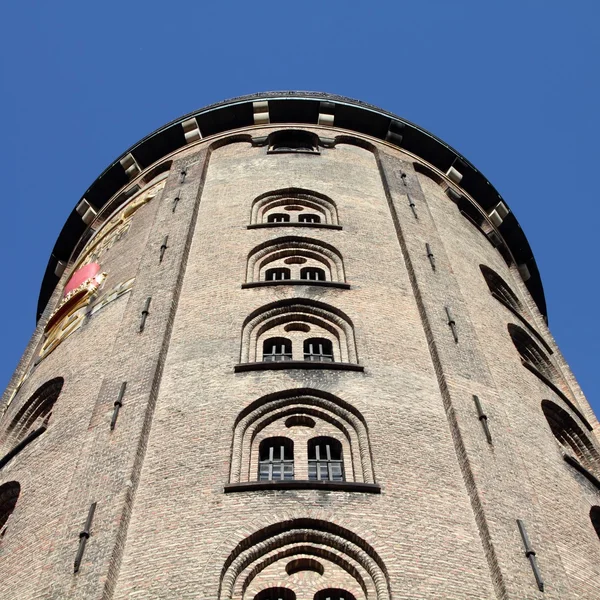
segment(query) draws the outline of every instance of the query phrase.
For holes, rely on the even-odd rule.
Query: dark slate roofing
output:
[[[334,127],[357,132],[394,143],[420,157],[444,172],[458,163],[463,177],[460,186],[488,213],[503,199],[486,178],[463,156],[440,139],[409,121],[367,103],[331,94],[312,92],[283,91],[260,93],[236,98],[217,103],[185,115],[165,125],[144,138],[123,153],[95,180],[82,196],[97,209],[101,209],[129,180],[119,160],[131,153],[141,168],[145,169],[166,155],[187,145],[181,123],[195,117],[203,137],[254,125],[252,102],[268,100],[271,124],[317,124],[320,111],[335,115]],[[540,275],[528,241],[511,211],[498,228],[518,265],[526,265],[530,275],[526,284],[542,314],[546,316],[546,305]],[[43,311],[59,279],[54,273],[58,261],[67,262],[86,228],[80,216],[74,209],[68,218],[54,246],[42,283],[38,304],[38,318]]]

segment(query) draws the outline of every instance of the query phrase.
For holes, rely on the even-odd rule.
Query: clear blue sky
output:
[[[112,1],[90,2],[21,0],[4,4],[1,40],[2,206],[0,221],[2,343],[0,347],[0,389],[4,389],[34,327],[38,291],[49,254],[67,216],[90,183],[125,149],[167,121],[212,102],[256,91],[292,89],[325,91],[351,96],[380,106],[423,126],[459,150],[490,179],[510,205],[526,233],[538,262],[546,292],[551,329],[592,404],[600,411],[599,359],[600,349],[597,266],[599,255],[596,233],[600,215],[597,177],[600,133],[599,98],[600,80],[599,1],[507,0],[500,2],[429,0],[382,2],[273,2]]]

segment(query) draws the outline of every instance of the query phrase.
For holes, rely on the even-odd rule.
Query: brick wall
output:
[[[106,289],[134,277],[133,290],[106,305],[31,371],[45,319],[60,300],[57,292],[3,400],[7,401],[23,373],[32,371],[13,399],[3,423],[45,382],[59,376],[66,380],[47,431],[0,470],[0,482],[19,481],[22,493],[0,544],[0,597],[26,599],[250,599],[268,587],[287,587],[303,600],[326,588],[343,588],[358,599],[493,598],[593,598],[600,581],[600,543],[588,517],[591,505],[598,504],[597,487],[566,463],[541,409],[541,400],[553,400],[575,419],[597,423],[516,270],[463,214],[438,183],[413,169],[414,157],[380,143],[362,148],[347,141],[313,154],[267,154],[267,148],[234,139],[229,144],[201,142],[176,155],[163,191],[135,213],[130,231],[100,258]],[[260,344],[272,323],[258,320],[256,337],[244,335],[247,318],[280,301],[282,307],[303,304],[302,316],[276,323],[272,331],[285,336],[286,324],[299,322],[335,342],[341,338],[334,320],[342,315],[351,342],[345,365],[237,368],[252,355],[260,362]],[[325,285],[242,286],[247,280],[249,256],[269,241],[284,249],[288,239],[314,239],[339,253],[349,289]],[[491,295],[478,265],[487,265],[505,280],[524,305],[522,316],[553,350],[550,358],[566,384],[563,397],[524,367],[506,328],[509,323],[528,327]],[[286,226],[249,228],[255,198],[285,188],[298,188],[326,196],[335,204],[340,228]],[[259,441],[278,435],[294,439],[296,481],[257,485]],[[341,441],[347,481],[324,486],[308,480],[307,442],[322,434]],[[525,521],[547,589],[539,592],[515,520]],[[98,503],[80,572],[73,575],[73,561],[89,505]],[[488,445],[472,399],[477,393],[487,413],[494,444]],[[317,561],[323,570],[285,571],[297,558]],[[122,382],[128,382],[114,432],[108,427]],[[314,426],[287,424],[290,416],[310,418]],[[152,297],[144,331],[139,331],[142,309]],[[457,343],[449,326],[446,306],[456,322]],[[308,334],[297,330],[290,334],[297,346]],[[314,127],[314,131],[334,138],[336,131]],[[168,248],[159,262],[160,246],[168,234]],[[427,258],[426,243],[435,257],[435,271]]]

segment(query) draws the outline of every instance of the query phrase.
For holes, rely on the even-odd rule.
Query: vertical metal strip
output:
[[[540,572],[536,557],[536,553],[532,547],[523,521],[521,519],[517,519],[518,526],[523,542],[525,549],[525,555],[528,559],[531,565],[538,588],[542,593],[544,590],[544,582]]]
[[[91,504],[83,530],[79,533],[79,544],[74,563],[74,573],[79,572],[87,541],[90,536],[90,531],[97,504],[96,502]]]
[[[141,319],[140,323],[139,330],[140,333],[144,331],[147,317],[149,313],[149,309],[151,301],[151,297],[147,297],[144,307],[141,314]]]
[[[110,430],[113,431],[115,427],[118,416],[120,409],[123,405],[122,401],[125,393],[127,382],[122,382],[120,390],[117,398],[114,403],[114,407],[110,425]]]
[[[473,395],[473,399],[475,404],[479,419],[482,425],[488,443],[492,445],[492,438],[488,423],[488,418],[484,411],[480,400],[477,395]]]
[[[427,255],[433,271],[436,271],[436,265],[434,256],[431,250],[430,243],[425,243]]]
[[[166,235],[163,240],[160,250],[159,263],[162,263],[166,249],[168,248],[167,244],[168,242],[168,235]]]
[[[458,343],[458,335],[456,327],[456,323],[452,313],[449,307],[445,307],[445,311],[447,316],[448,321],[447,322],[452,332],[455,343]]]

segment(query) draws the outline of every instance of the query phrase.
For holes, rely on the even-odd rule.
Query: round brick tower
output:
[[[597,421],[546,326],[544,293],[534,258],[518,222],[498,192],[466,158],[420,127],[365,103],[326,94],[283,92],[243,97],[209,107],[172,122],[134,145],[100,175],[78,202],[58,238],[42,284],[37,329],[3,397],[0,412],[0,598],[26,600],[254,600],[597,599],[600,595],[600,448],[595,433]]]

